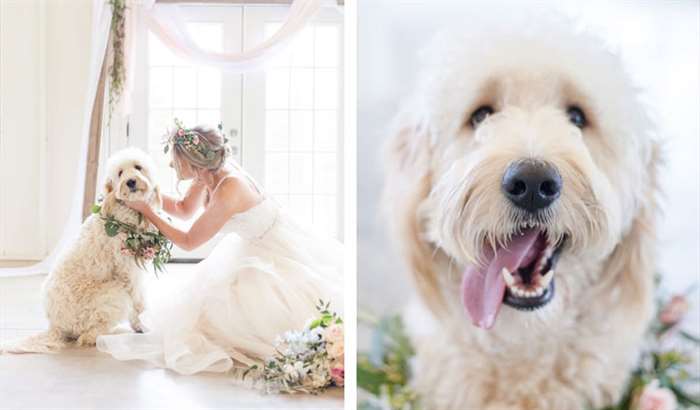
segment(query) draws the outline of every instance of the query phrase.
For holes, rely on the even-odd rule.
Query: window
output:
[[[338,73],[339,57],[339,27],[334,25],[315,24],[304,29],[297,38],[289,54],[280,58],[267,71],[265,77],[265,172],[267,189],[280,203],[284,204],[299,221],[307,225],[324,228],[326,233],[332,236],[338,236],[338,201],[339,153],[338,113],[339,85]],[[279,29],[279,23],[266,23],[266,36],[270,36]]]
[[[157,158],[161,179],[161,185],[165,193],[176,193],[176,174],[169,166],[169,157],[162,154],[164,133],[171,126],[175,117],[187,124],[199,124],[203,123],[215,125],[221,121],[221,100],[222,74],[219,69],[195,66],[176,57],[165,47],[155,35],[148,33],[148,123],[147,142],[148,150],[153,158]],[[188,23],[188,29],[199,45],[214,51],[222,51],[222,42],[223,34],[222,23]],[[187,184],[182,184],[183,189],[187,188]]]
[[[186,191],[188,184],[177,186],[175,173],[169,166],[169,156],[164,155],[162,144],[166,130],[172,126],[173,118],[179,118],[187,124],[206,123],[213,126],[222,123],[232,146],[234,158],[266,188],[268,194],[283,205],[295,220],[325,236],[342,237],[342,16],[335,9],[324,9],[313,23],[296,37],[288,52],[276,59],[265,72],[253,72],[243,75],[196,65],[175,56],[150,32],[147,41],[138,44],[136,63],[138,70],[135,87],[134,112],[130,120],[134,133],[130,143],[146,149],[157,161],[161,186],[164,192],[177,195]],[[205,6],[181,6],[188,22],[187,28],[199,46],[212,51],[235,52],[258,44],[277,30],[286,16],[287,6],[250,6],[209,5]],[[175,257],[205,257],[211,246],[193,252],[175,251]]]

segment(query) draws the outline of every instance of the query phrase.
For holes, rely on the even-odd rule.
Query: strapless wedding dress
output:
[[[259,204],[232,217],[221,231],[226,234],[207,258],[193,267],[192,275],[179,292],[143,313],[141,320],[149,330],[142,334],[119,334],[99,336],[96,348],[120,360],[143,360],[159,367],[171,369],[182,374],[191,374],[204,371],[223,372],[236,368],[246,368],[273,355],[275,338],[286,331],[302,329],[308,320],[317,314],[315,307],[319,300],[329,301],[336,312],[342,309],[342,245],[335,240],[317,238],[295,224],[272,199],[264,199]]]

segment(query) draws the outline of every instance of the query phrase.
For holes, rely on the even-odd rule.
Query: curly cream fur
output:
[[[103,206],[100,214],[90,215],[85,221],[75,242],[66,249],[44,282],[42,290],[43,301],[49,324],[49,331],[5,347],[6,352],[22,353],[55,351],[73,340],[79,346],[94,346],[97,335],[110,333],[119,322],[128,319],[133,330],[139,332],[144,330],[138,317],[144,308],[142,281],[143,270],[137,266],[132,256],[120,253],[123,241],[122,234],[110,238],[106,233],[101,215],[112,215],[118,220],[137,225],[144,229],[154,230],[154,226],[144,220],[139,221],[138,213],[123,205],[122,200],[145,200],[158,209],[161,205],[159,191],[155,184],[155,167],[149,157],[141,151],[130,147],[115,154],[108,162]],[[136,181],[136,192],[131,192],[126,183],[130,178]]]
[[[398,240],[415,279],[426,314],[406,316],[418,352],[414,378],[430,409],[573,409],[608,406],[619,399],[653,309],[654,229],[657,163],[659,155],[651,119],[617,56],[590,34],[573,31],[569,22],[544,16],[539,19],[499,16],[498,21],[473,21],[467,34],[446,33],[437,38],[425,59],[424,81],[397,120],[395,136],[390,143],[385,202]],[[465,266],[481,262],[482,246],[507,242],[529,216],[511,205],[499,189],[506,166],[525,157],[554,163],[563,178],[563,191],[558,201],[539,220],[553,241],[567,235],[568,241],[555,272],[557,290],[551,303],[532,313],[503,307],[492,330],[482,330],[470,324],[460,300],[459,283]],[[583,131],[569,123],[565,109],[572,103],[583,108],[590,123]],[[467,124],[472,111],[487,103],[497,111],[474,130]]]

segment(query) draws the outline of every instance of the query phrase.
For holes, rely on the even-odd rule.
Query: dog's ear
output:
[[[106,194],[112,193],[113,189],[113,184],[111,180],[111,179],[108,178],[105,183],[104,189]]]
[[[656,233],[656,222],[658,215],[658,200],[659,192],[657,176],[661,160],[661,150],[658,143],[654,143],[651,152],[650,160],[645,168],[648,173],[645,177],[647,189],[638,212],[629,230],[622,238],[606,262],[604,269],[605,279],[613,286],[620,291],[613,294],[615,305],[620,307],[619,312],[628,318],[627,322],[629,326],[638,325],[645,328],[654,311],[654,280],[656,265],[655,261]],[[639,328],[637,333],[630,334],[639,334],[645,329]]]
[[[116,204],[116,199],[115,195],[113,191],[110,191],[105,193],[101,208],[101,215],[105,216],[111,214]]]
[[[445,301],[440,286],[438,274],[435,268],[433,246],[426,241],[424,223],[420,213],[420,206],[431,192],[431,151],[430,136],[426,127],[412,123],[398,122],[394,132],[386,147],[385,158],[385,182],[383,198],[383,207],[396,240],[399,244],[402,255],[408,263],[418,289],[426,304],[438,316],[445,308]]]

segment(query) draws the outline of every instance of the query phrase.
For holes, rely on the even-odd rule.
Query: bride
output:
[[[298,227],[256,183],[243,169],[227,160],[229,152],[223,136],[215,129],[203,126],[187,129],[176,122],[177,127],[169,136],[166,151],[170,151],[178,180],[194,180],[182,200],[163,195],[163,210],[174,217],[188,219],[201,207],[205,209],[187,232],[176,228],[143,202],[128,202],[128,206],[140,212],[176,245],[186,250],[195,249],[220,232],[226,234],[207,258],[193,268],[190,278],[180,292],[146,311],[141,318],[148,331],[142,334],[118,334],[99,336],[96,347],[120,360],[145,360],[156,366],[171,369],[184,375],[205,371],[224,372],[234,368],[244,368],[259,363],[275,353],[274,339],[285,331],[302,329],[308,319],[317,314],[315,307],[319,300],[330,301],[336,310],[340,308],[342,252],[340,244],[332,240],[319,240]]]

